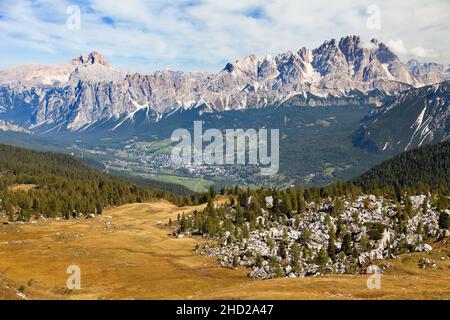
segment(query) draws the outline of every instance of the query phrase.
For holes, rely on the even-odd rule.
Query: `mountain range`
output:
[[[433,63],[421,63],[415,60],[404,63],[383,43],[373,38],[369,43],[364,43],[359,36],[349,36],[336,40],[332,38],[313,50],[302,47],[299,51],[289,51],[273,57],[252,55],[228,64],[223,69],[216,73],[171,71],[165,70],[146,75],[136,73],[128,74],[114,68],[97,52],[78,56],[68,63],[51,66],[28,65],[0,70],[0,120],[39,134],[53,134],[57,132],[80,132],[107,122],[110,126],[105,130],[114,130],[132,120],[137,113],[144,114],[149,123],[159,121],[177,110],[191,109],[201,106],[203,112],[217,112],[287,105],[308,106],[365,104],[372,103],[378,105],[388,104],[403,92],[450,79],[450,66]],[[378,112],[385,114],[388,106]]]

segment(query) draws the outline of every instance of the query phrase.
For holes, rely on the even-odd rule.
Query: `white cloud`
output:
[[[343,2],[334,2],[330,0],[242,0],[238,1],[220,0],[173,0],[169,2],[160,0],[134,0],[124,1],[102,0],[82,0],[80,5],[82,13],[81,30],[67,30],[66,25],[66,8],[78,1],[72,0],[53,1],[47,0],[18,0],[0,3],[0,66],[30,62],[62,62],[83,51],[96,50],[101,52],[115,65],[122,68],[130,68],[142,72],[165,68],[190,70],[195,69],[218,70],[227,61],[251,54],[275,54],[288,50],[296,50],[303,46],[314,48],[325,40],[351,34],[359,34],[366,40],[375,37],[381,40],[395,39],[388,43],[402,58],[406,59],[414,56],[434,58],[441,62],[450,62],[450,23],[448,17],[450,2],[446,0],[412,0],[407,3],[400,0],[383,1],[379,0],[351,0]],[[381,30],[367,28],[367,9],[371,4],[380,7]],[[108,24],[101,21],[106,16],[114,23]]]
[[[389,48],[399,55],[403,55],[407,54],[408,50],[406,49],[402,40],[400,39],[396,39],[398,40],[389,40],[388,43]]]
[[[438,56],[438,54],[432,49],[428,49],[421,47],[423,46],[419,46],[412,49],[411,48],[411,53],[420,58],[437,58]]]
[[[398,40],[389,40],[388,43],[389,48],[396,53],[401,56],[413,56],[416,58],[437,58],[440,56],[432,49],[428,49],[421,46],[418,46],[408,50],[401,39],[396,39]]]

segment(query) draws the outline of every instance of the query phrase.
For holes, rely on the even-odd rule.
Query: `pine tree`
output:
[[[214,186],[212,184],[209,188],[208,192],[211,199],[214,199],[216,195],[216,191]]]
[[[285,213],[290,219],[292,216],[293,207],[292,205],[290,195],[289,193],[285,193],[283,199],[283,213]]]
[[[263,260],[260,254],[257,254],[255,261],[255,265],[259,268],[263,267]]]
[[[100,215],[103,213],[103,209],[100,203],[97,203],[96,208],[96,212],[99,216]]]
[[[316,258],[316,262],[319,266],[323,267],[328,263],[329,259],[329,257],[327,251],[323,247],[319,252]]]
[[[250,235],[249,229],[248,229],[247,225],[244,225],[242,230],[242,234],[243,238],[248,239]]]
[[[338,197],[336,197],[333,205],[333,209],[332,212],[334,217],[340,216],[344,211],[344,202]]]
[[[291,259],[294,263],[298,263],[300,260],[300,246],[299,248],[298,244],[294,243],[291,247],[290,253],[291,255]]]
[[[336,260],[335,249],[335,241],[334,236],[331,232],[329,235],[328,249],[327,252],[329,257],[330,257],[333,262]]]
[[[342,246],[342,250],[346,255],[350,255],[352,250],[352,239],[351,235],[347,233],[343,238]]]
[[[278,251],[278,254],[282,259],[286,259],[287,258],[286,245],[284,241],[281,241]]]
[[[283,275],[283,271],[280,265],[276,259],[277,258],[271,257],[269,263],[270,269],[274,277],[282,277]]]
[[[298,201],[297,194],[294,189],[291,188],[289,191],[290,198],[292,206],[292,210],[297,212],[298,210]]]
[[[235,255],[233,258],[232,262],[232,266],[235,268],[237,268],[239,265],[239,257]]]
[[[428,197],[425,197],[421,207],[422,209],[422,213],[424,216],[428,214],[428,206],[429,202]]]
[[[188,228],[187,223],[187,221],[185,217],[184,213],[183,213],[180,220],[180,225],[179,232],[186,232]]]
[[[449,229],[450,227],[450,223],[449,214],[448,214],[445,212],[441,212],[439,216],[439,228],[444,229]]]
[[[275,243],[271,237],[268,237],[266,243],[267,241],[267,246],[268,244],[269,248],[273,249],[275,247]]]
[[[301,198],[299,195],[298,200],[298,204],[297,213],[304,213],[306,210],[306,204],[305,200],[302,195]]]
[[[362,235],[360,242],[362,252],[363,251],[367,251],[369,248],[369,244],[370,244],[369,240],[366,235]]]

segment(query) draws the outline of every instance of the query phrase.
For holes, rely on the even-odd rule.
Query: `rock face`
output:
[[[110,67],[107,61],[96,51],[84,56],[78,56],[69,63],[50,67],[42,66],[23,66],[0,71],[0,119],[12,120],[16,108],[21,109],[21,116],[17,123],[42,131],[48,131],[55,128],[76,131],[103,119],[128,117],[138,110],[146,108],[157,114],[166,114],[178,108],[186,109],[202,105],[208,110],[220,111],[233,109],[254,108],[283,104],[306,105],[354,104],[380,101],[387,95],[393,95],[410,88],[434,82],[438,79],[450,79],[448,67],[435,64],[404,63],[384,44],[374,39],[365,45],[358,36],[349,36],[338,40],[332,39],[313,50],[305,48],[280,54],[274,57],[252,55],[228,64],[216,74],[168,71],[159,71],[149,75],[131,74],[127,75]]]
[[[379,108],[375,109],[366,120],[355,135],[355,143],[360,146],[369,148],[371,150],[380,151],[405,151],[422,145],[428,143],[438,143],[449,138],[450,134],[450,81],[443,82],[407,91],[399,95],[392,101]]]

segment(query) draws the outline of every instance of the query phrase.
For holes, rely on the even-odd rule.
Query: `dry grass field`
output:
[[[28,191],[37,187],[37,185],[33,184],[17,184],[9,187],[9,190],[12,191]]]
[[[0,299],[19,299],[21,291],[27,299],[450,299],[450,259],[440,259],[450,254],[450,246],[442,242],[432,244],[435,249],[432,253],[418,253],[403,255],[400,259],[388,260],[392,267],[383,275],[380,290],[369,290],[366,285],[367,276],[330,276],[293,279],[253,280],[246,277],[248,270],[219,268],[214,258],[208,258],[195,254],[193,249],[197,240],[190,238],[177,239],[169,235],[171,229],[162,225],[182,212],[188,213],[197,207],[179,208],[166,201],[127,205],[109,210],[95,219],[60,221],[42,221],[35,224],[5,224],[0,227]],[[68,265],[78,265],[81,270],[81,290],[68,290],[66,286]],[[422,255],[436,260],[437,269],[419,269],[418,262]]]

